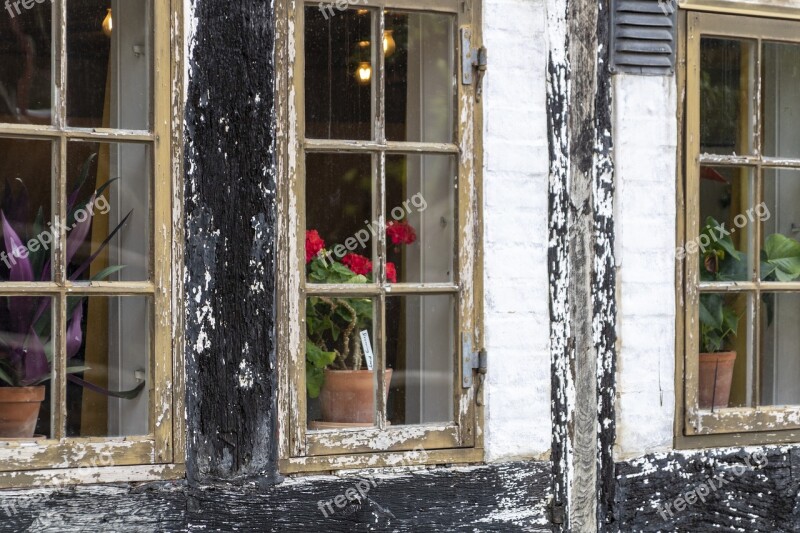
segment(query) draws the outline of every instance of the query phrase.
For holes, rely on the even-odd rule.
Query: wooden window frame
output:
[[[721,156],[700,153],[700,89],[699,82],[700,38],[706,36],[751,39],[757,43],[756,72],[761,72],[762,41],[799,43],[800,12],[765,10],[744,3],[724,2],[698,2],[691,7],[700,11],[681,11],[679,41],[682,45],[679,57],[678,86],[686,88],[679,111],[680,133],[678,196],[678,248],[682,250],[691,237],[700,234],[699,207],[699,171],[701,165],[725,166],[751,168],[754,173],[756,196],[753,204],[758,206],[762,198],[762,168],[779,168],[800,169],[800,160],[758,156]],[[678,312],[676,319],[676,447],[684,447],[759,444],[798,441],[800,436],[800,406],[764,406],[718,409],[713,411],[701,410],[697,407],[699,372],[699,339],[692,325],[699,322],[698,302],[700,293],[713,292],[755,294],[751,325],[757,350],[759,334],[755,317],[760,316],[760,291],[779,292],[796,292],[800,290],[800,283],[760,282],[759,261],[755,261],[756,281],[721,283],[699,283],[699,265],[693,256],[676,263],[676,299]],[[761,107],[761,74],[755,82],[758,120],[763,122],[763,111]],[[756,126],[752,139],[755,154],[762,154],[760,128]],[[761,222],[755,221],[755,242],[760,243]],[[780,14],[780,19],[751,16]],[[752,363],[758,371],[758,354]]]
[[[185,475],[185,430],[183,418],[174,414],[184,412],[182,267],[183,261],[182,195],[183,111],[183,0],[153,0],[152,5],[153,87],[152,130],[135,130],[68,127],[66,118],[67,64],[66,34],[67,0],[53,0],[53,6],[58,22],[54,24],[53,40],[56,47],[54,102],[55,117],[52,125],[0,124],[0,137],[51,141],[54,146],[52,189],[57,196],[55,216],[66,221],[66,154],[68,142],[76,140],[105,143],[121,142],[145,144],[152,148],[152,204],[150,216],[153,222],[151,282],[69,282],[66,278],[66,231],[63,225],[54,237],[54,281],[38,283],[0,283],[0,296],[25,295],[48,296],[54,299],[54,330],[61,348],[55,359],[52,391],[55,405],[60,407],[55,414],[54,439],[0,441],[0,489],[43,485],[176,479]],[[149,296],[154,309],[149,416],[152,432],[148,436],[67,438],[66,433],[66,356],[66,299],[73,294],[87,294],[91,296]]]
[[[480,241],[481,201],[482,127],[480,103],[476,100],[476,87],[460,83],[460,28],[472,28],[472,48],[480,47],[480,2],[469,0],[379,0],[364,6],[374,10],[373,35],[383,35],[385,8],[414,12],[455,14],[455,61],[457,77],[458,134],[454,144],[386,141],[383,116],[384,55],[378,52],[374,71],[376,92],[372,120],[375,141],[354,141],[305,139],[304,92],[304,7],[319,3],[281,0],[276,4],[277,38],[278,220],[278,310],[278,327],[280,468],[283,473],[331,471],[341,469],[423,464],[474,463],[483,461],[483,409],[479,404],[479,378],[469,390],[460,388],[462,335],[471,335],[475,345],[482,341],[482,251]],[[376,297],[382,310],[386,295],[455,295],[458,327],[454,332],[459,364],[454,364],[454,423],[386,427],[383,380],[377,380],[377,427],[353,430],[306,431],[306,418],[304,330],[305,297],[312,295],[343,295]],[[305,285],[304,157],[306,153],[346,153],[371,154],[373,165],[373,214],[382,226],[386,218],[384,201],[385,177],[383,172],[386,154],[451,154],[460,157],[456,207],[458,219],[457,276],[453,283],[430,284],[412,283],[390,284],[378,282],[362,285]],[[379,258],[378,281],[385,276],[385,234],[379,234],[377,245]],[[385,367],[383,350],[376,350],[376,368]],[[384,322],[378,319],[377,338],[384,338]]]

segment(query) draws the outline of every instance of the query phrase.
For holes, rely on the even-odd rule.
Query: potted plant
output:
[[[306,385],[309,398],[320,398],[323,423],[317,424],[320,428],[372,424],[374,419],[374,372],[367,363],[363,349],[361,333],[372,329],[373,305],[370,298],[343,298],[312,296],[307,299],[306,308],[307,331],[306,340]],[[316,230],[307,230],[306,238],[307,279],[313,283],[340,284],[363,284],[372,281],[373,266],[369,258],[349,252],[338,262],[325,253],[325,243]],[[417,239],[413,227],[404,222],[390,223],[386,230],[395,245],[410,244]],[[396,269],[394,263],[386,262],[387,281],[396,282]],[[387,396],[393,369],[386,369],[383,377]]]
[[[736,351],[731,349],[733,340],[737,334],[740,317],[732,306],[726,302],[722,294],[701,294],[699,308],[700,330],[699,379],[698,401],[701,409],[724,408],[728,406],[736,356]],[[711,244],[706,247],[701,256],[700,281],[740,281],[747,278],[747,270],[742,253],[737,250],[729,236],[716,237],[714,229],[721,225],[712,217],[708,217],[703,232]],[[800,278],[800,243],[777,232],[765,238],[765,245],[760,254],[761,266],[761,277],[763,281],[792,281]],[[767,315],[767,323],[772,324],[774,295],[769,293],[762,296]]]
[[[0,438],[33,438],[41,404],[45,397],[44,383],[51,379],[55,337],[51,329],[50,298],[17,296],[0,298]],[[0,253],[0,282],[42,282],[51,280],[51,260],[46,248],[25,246],[50,231],[45,225],[43,210],[40,208],[32,226],[27,224],[27,194],[24,190],[15,196],[7,183],[0,212],[5,253]],[[83,166],[80,180],[68,201],[66,264],[72,264],[77,251],[87,238],[91,225],[94,202],[113,181],[106,183],[84,202],[77,202],[77,196],[89,172],[93,156]],[[83,343],[83,299],[69,299],[66,337],[67,360],[73,360]],[[85,381],[76,375],[89,369],[84,366],[67,366],[68,379],[76,384],[107,395],[123,398],[135,398],[144,386],[143,382],[133,391],[118,392],[109,391]],[[74,282],[82,275],[129,218],[129,212],[98,249],[83,264],[77,264],[69,279]],[[103,280],[124,267],[111,266],[94,276],[91,281]]]

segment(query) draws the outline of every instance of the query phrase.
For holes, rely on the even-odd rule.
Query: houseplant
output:
[[[367,368],[359,333],[372,328],[373,304],[370,298],[337,298],[321,296],[312,296],[307,299],[306,308],[307,331],[306,340],[306,385],[309,398],[319,398],[323,421],[323,427],[372,424],[374,416],[373,370]],[[306,231],[306,249],[307,279],[312,283],[341,284],[364,284],[372,281],[373,266],[369,258],[349,252],[339,262],[325,252],[325,242],[314,229]],[[394,245],[412,244],[416,239],[414,229],[405,222],[390,224],[387,228],[387,233]],[[386,270],[388,282],[396,282],[396,266],[387,261]],[[387,394],[393,369],[386,369],[383,377]]]
[[[732,305],[726,303],[724,295],[714,293],[700,294],[699,310],[700,328],[699,380],[698,400],[700,409],[723,408],[728,406],[736,354],[731,348],[733,339],[737,335],[740,317]],[[702,233],[710,243],[701,254],[700,277],[702,282],[747,280],[747,266],[742,253],[737,250],[729,235],[717,237],[714,230],[721,225],[712,217],[708,217]],[[760,254],[761,268],[762,281],[793,281],[800,278],[800,243],[777,232],[767,236]],[[774,295],[768,293],[761,296],[767,315],[767,324],[773,323]]]
[[[55,337],[51,327],[50,297],[15,296],[0,298],[0,438],[29,438],[33,436],[41,405],[45,397],[44,383],[51,379]],[[39,209],[33,225],[27,224],[27,194],[24,189],[15,195],[7,183],[0,211],[4,247],[3,262],[0,266],[0,282],[43,282],[51,280],[51,260],[47,247],[30,246],[30,242],[52,242],[49,225],[45,225],[43,208]],[[78,194],[88,175],[94,155],[83,164],[80,180],[68,200],[66,263],[71,265],[79,248],[85,241],[91,227],[95,201],[114,180],[108,182],[98,189],[86,201],[78,202]],[[85,298],[70,298],[67,311],[66,354],[69,362],[77,355],[83,342],[83,311]],[[67,366],[67,379],[81,386],[110,396],[132,398],[138,395],[145,383],[130,391],[118,392],[106,390],[82,379],[76,375],[88,370],[84,365]],[[130,217],[129,212],[91,256],[82,263],[76,265],[69,277],[70,281],[78,280]],[[91,281],[103,280],[124,267],[111,266],[94,276]],[[41,237],[47,234],[51,238],[46,240]]]

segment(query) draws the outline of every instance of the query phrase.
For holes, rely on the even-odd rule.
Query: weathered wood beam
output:
[[[616,317],[613,206],[614,191],[611,134],[610,74],[607,67],[608,39],[608,3],[583,0],[549,0],[548,5],[549,56],[548,61],[548,115],[550,155],[550,248],[549,252],[551,335],[553,398],[554,521],[566,531],[602,531],[610,519],[608,501],[613,492],[614,390],[614,361]]]
[[[262,473],[272,477],[277,471],[276,429],[275,290],[275,186],[274,59],[274,13],[271,2],[263,0],[193,0],[194,34],[190,36],[188,66],[190,75],[186,107],[185,186],[185,263],[188,448],[187,472],[191,480],[244,478]]]
[[[94,531],[133,532],[151,531],[168,532],[199,531],[404,531],[504,531],[549,532],[544,504],[547,500],[551,482],[549,464],[545,462],[516,462],[467,468],[424,469],[400,474],[361,474],[347,477],[321,476],[289,481],[280,485],[260,485],[255,482],[193,486],[184,482],[125,485],[82,486],[52,490],[3,491],[0,495],[0,533],[25,531],[64,532]]]

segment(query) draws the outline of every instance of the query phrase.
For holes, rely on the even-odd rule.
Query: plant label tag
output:
[[[372,371],[374,366],[374,355],[372,351],[368,330],[362,330],[360,333],[360,337],[364,355],[367,364],[368,370]]]

